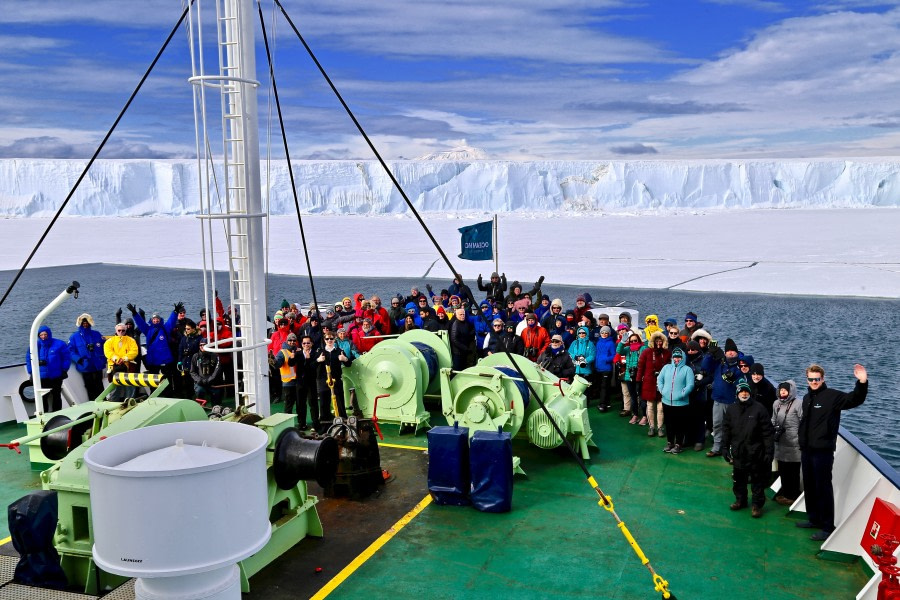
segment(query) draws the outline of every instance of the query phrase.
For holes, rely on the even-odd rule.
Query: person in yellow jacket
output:
[[[137,371],[136,359],[139,351],[136,341],[127,334],[127,329],[125,323],[117,323],[115,330],[115,335],[107,339],[103,347],[107,362],[107,374],[110,381],[113,374],[119,372],[133,372]],[[124,387],[113,390],[106,399],[114,402],[122,396],[126,398],[134,397],[137,390],[133,387]]]
[[[650,340],[652,336],[655,332],[660,332],[664,335],[667,333],[659,327],[658,316],[654,314],[650,314],[645,317],[644,339]]]

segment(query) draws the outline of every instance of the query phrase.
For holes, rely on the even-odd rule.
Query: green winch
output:
[[[429,412],[424,405],[424,397],[437,396],[440,391],[440,384],[437,377],[438,371],[452,364],[447,332],[434,333],[423,330],[410,330],[394,338],[383,340],[343,370],[345,396],[355,397],[355,403],[364,418],[371,419],[376,415],[378,421],[411,426],[417,431],[420,427],[429,425]]]
[[[562,445],[563,441],[556,432],[545,413],[531,395],[528,387],[511,361],[510,355],[561,431],[579,448],[584,459],[589,459],[588,446],[594,446],[588,412],[585,391],[590,384],[578,375],[570,384],[521,356],[495,353],[479,361],[477,365],[456,373],[447,367],[440,371],[442,411],[449,424],[457,423],[468,428],[471,436],[476,430],[503,431],[515,436],[525,424],[529,441],[540,448],[551,449]]]

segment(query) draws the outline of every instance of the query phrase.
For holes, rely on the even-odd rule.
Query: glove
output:
[[[503,278],[504,278],[505,280],[506,276],[504,271],[501,275],[502,277]]]
[[[726,449],[723,453],[723,459],[730,464],[734,463],[733,462],[733,457],[732,453],[730,449]]]
[[[703,375],[701,373],[697,373],[695,376],[696,381],[700,381],[703,379]]]
[[[179,313],[185,310],[185,305],[181,302],[179,302],[174,305],[175,313]]]
[[[725,371],[721,376],[722,380],[729,384],[731,384],[735,382],[734,374],[729,371]]]
[[[540,287],[544,281],[545,279],[544,275],[540,276],[536,283],[536,286],[534,287]]]
[[[219,292],[216,288],[216,290],[214,290],[215,296],[217,299],[219,295]]]
[[[136,314],[137,310],[134,304],[132,303],[130,303],[126,305],[126,307],[133,315]]]
[[[116,318],[116,323],[120,323],[121,321],[122,309],[123,308],[119,307],[115,314]]]

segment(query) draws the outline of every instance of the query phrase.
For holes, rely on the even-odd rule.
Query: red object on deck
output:
[[[384,437],[382,433],[378,424],[377,411],[377,404],[379,399],[382,398],[389,397],[391,394],[382,394],[374,397],[373,414],[371,420],[376,431],[380,439],[383,441]]]
[[[5,447],[15,451],[18,455],[22,453],[19,446],[20,446],[18,442],[11,442],[13,443],[8,443],[0,444],[0,447]]]
[[[863,549],[877,563],[876,557],[872,552],[872,546],[876,544],[883,545],[883,541],[878,538],[887,535],[892,535],[900,539],[900,509],[895,505],[880,498],[876,498],[862,538],[860,544]]]

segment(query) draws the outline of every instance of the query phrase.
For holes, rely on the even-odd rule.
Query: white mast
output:
[[[191,78],[200,97],[202,125],[197,126],[202,136],[197,148],[201,154],[210,153],[204,87],[220,90],[222,150],[215,172],[222,176],[213,189],[209,180],[200,189],[207,194],[205,219],[223,222],[228,253],[229,290],[232,310],[232,322],[235,322],[234,308],[240,312],[240,336],[235,336],[233,349],[218,347],[218,342],[209,344],[206,348],[222,353],[240,350],[234,356],[235,401],[264,416],[270,415],[266,327],[266,315],[263,213],[261,200],[257,108],[257,90],[254,35],[256,19],[252,0],[215,0],[218,41],[219,74],[212,77],[203,73],[203,24],[200,20],[200,2],[196,2],[198,23],[193,29],[198,38],[195,49],[200,55],[199,66],[200,74]],[[215,265],[211,235],[209,247],[204,249],[210,264]],[[208,313],[208,333],[211,343],[214,338],[215,326]],[[219,212],[212,212],[212,193],[218,194]]]

